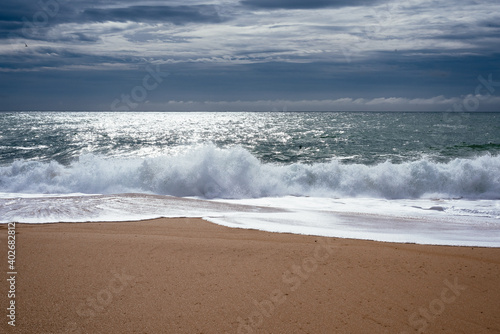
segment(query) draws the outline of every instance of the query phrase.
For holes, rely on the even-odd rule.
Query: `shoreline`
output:
[[[159,217],[155,218],[136,219],[115,221],[86,221],[68,222],[64,221],[58,222],[30,223],[20,222],[0,223],[0,231],[9,224],[14,223],[18,226],[33,226],[56,225],[88,224],[103,224],[138,223],[162,220],[197,220],[230,229],[253,231],[265,233],[311,237],[331,239],[338,239],[350,241],[362,241],[379,243],[384,244],[411,245],[437,247],[450,247],[480,249],[500,249],[500,246],[468,245],[459,245],[449,244],[451,245],[410,242],[386,241],[366,238],[364,239],[360,238],[336,236],[328,236],[313,234],[305,234],[283,231],[271,231],[261,230],[257,228],[249,227],[241,227],[233,225],[230,226],[219,223],[213,222],[208,219],[201,217]]]
[[[35,223],[125,221],[137,221],[171,217],[202,218],[219,225],[236,228],[250,228],[271,232],[389,242],[480,247],[500,247],[500,231],[497,219],[493,217],[463,216],[456,212],[476,210],[477,214],[491,207],[494,213],[495,202],[491,201],[472,202],[468,201],[418,199],[391,202],[390,207],[383,199],[367,198],[358,198],[342,199],[287,196],[283,197],[240,200],[212,200],[145,194],[124,193],[111,195],[68,196],[0,199],[0,220],[4,223],[11,221],[26,223]]]
[[[85,223],[16,224],[17,302],[16,332],[65,333],[103,332],[110,333],[218,333],[305,332],[316,333],[371,332],[375,333],[458,332],[490,333],[500,330],[500,289],[497,284],[500,273],[500,248],[457,246],[438,246],[323,237],[224,227],[198,218],[160,218],[140,221]],[[2,224],[0,228],[0,240],[7,240],[7,226]],[[1,328],[13,333],[4,315]],[[1,297],[0,304],[3,310],[7,309],[7,297]],[[5,259],[1,268],[6,274],[6,247],[2,247]],[[5,280],[1,290],[9,291]]]

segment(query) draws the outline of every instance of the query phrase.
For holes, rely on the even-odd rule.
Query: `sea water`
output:
[[[500,247],[500,113],[444,113],[250,112],[192,112],[174,113],[126,112],[0,112],[0,222],[44,223],[142,219],[160,217],[201,217],[222,225],[271,231],[377,240],[432,244]]]

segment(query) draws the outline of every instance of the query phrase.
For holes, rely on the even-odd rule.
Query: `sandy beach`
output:
[[[7,315],[9,283],[3,278],[0,305],[4,313],[0,331],[10,333],[418,333],[500,333],[500,248],[426,246],[271,233],[223,227],[198,219],[185,218],[127,222],[16,225],[15,328],[8,325]],[[0,232],[3,258],[1,267],[5,276],[7,271],[7,225],[1,225]]]

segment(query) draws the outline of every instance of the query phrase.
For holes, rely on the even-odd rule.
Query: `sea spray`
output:
[[[367,197],[393,199],[407,199],[437,196],[447,198],[500,199],[500,156],[484,155],[473,158],[457,158],[445,163],[433,161],[429,158],[397,164],[389,161],[375,165],[347,164],[335,158],[325,163],[304,164],[300,163],[291,164],[263,163],[242,147],[220,149],[211,144],[174,155],[166,155],[150,158],[126,158],[108,157],[90,154],[84,155],[67,166],[62,165],[54,161],[46,162],[19,160],[7,166],[0,167],[0,192],[8,193],[57,194],[79,193],[94,194],[105,194],[135,192],[187,197],[239,199],[275,196],[355,197]]]

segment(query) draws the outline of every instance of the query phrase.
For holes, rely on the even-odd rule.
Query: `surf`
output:
[[[54,161],[47,162],[24,160],[17,160],[8,165],[0,167],[0,192],[26,194],[68,194],[72,193],[95,194],[139,193],[210,199],[240,199],[285,196],[340,197],[365,197],[390,199],[443,198],[500,199],[500,156],[487,154],[470,158],[457,158],[447,162],[437,162],[427,158],[400,163],[388,161],[374,165],[349,164],[336,157],[327,162],[307,164],[303,163],[285,164],[263,162],[241,146],[221,149],[213,145],[204,145],[180,153],[150,157],[123,158],[89,154],[81,155],[67,166]]]

